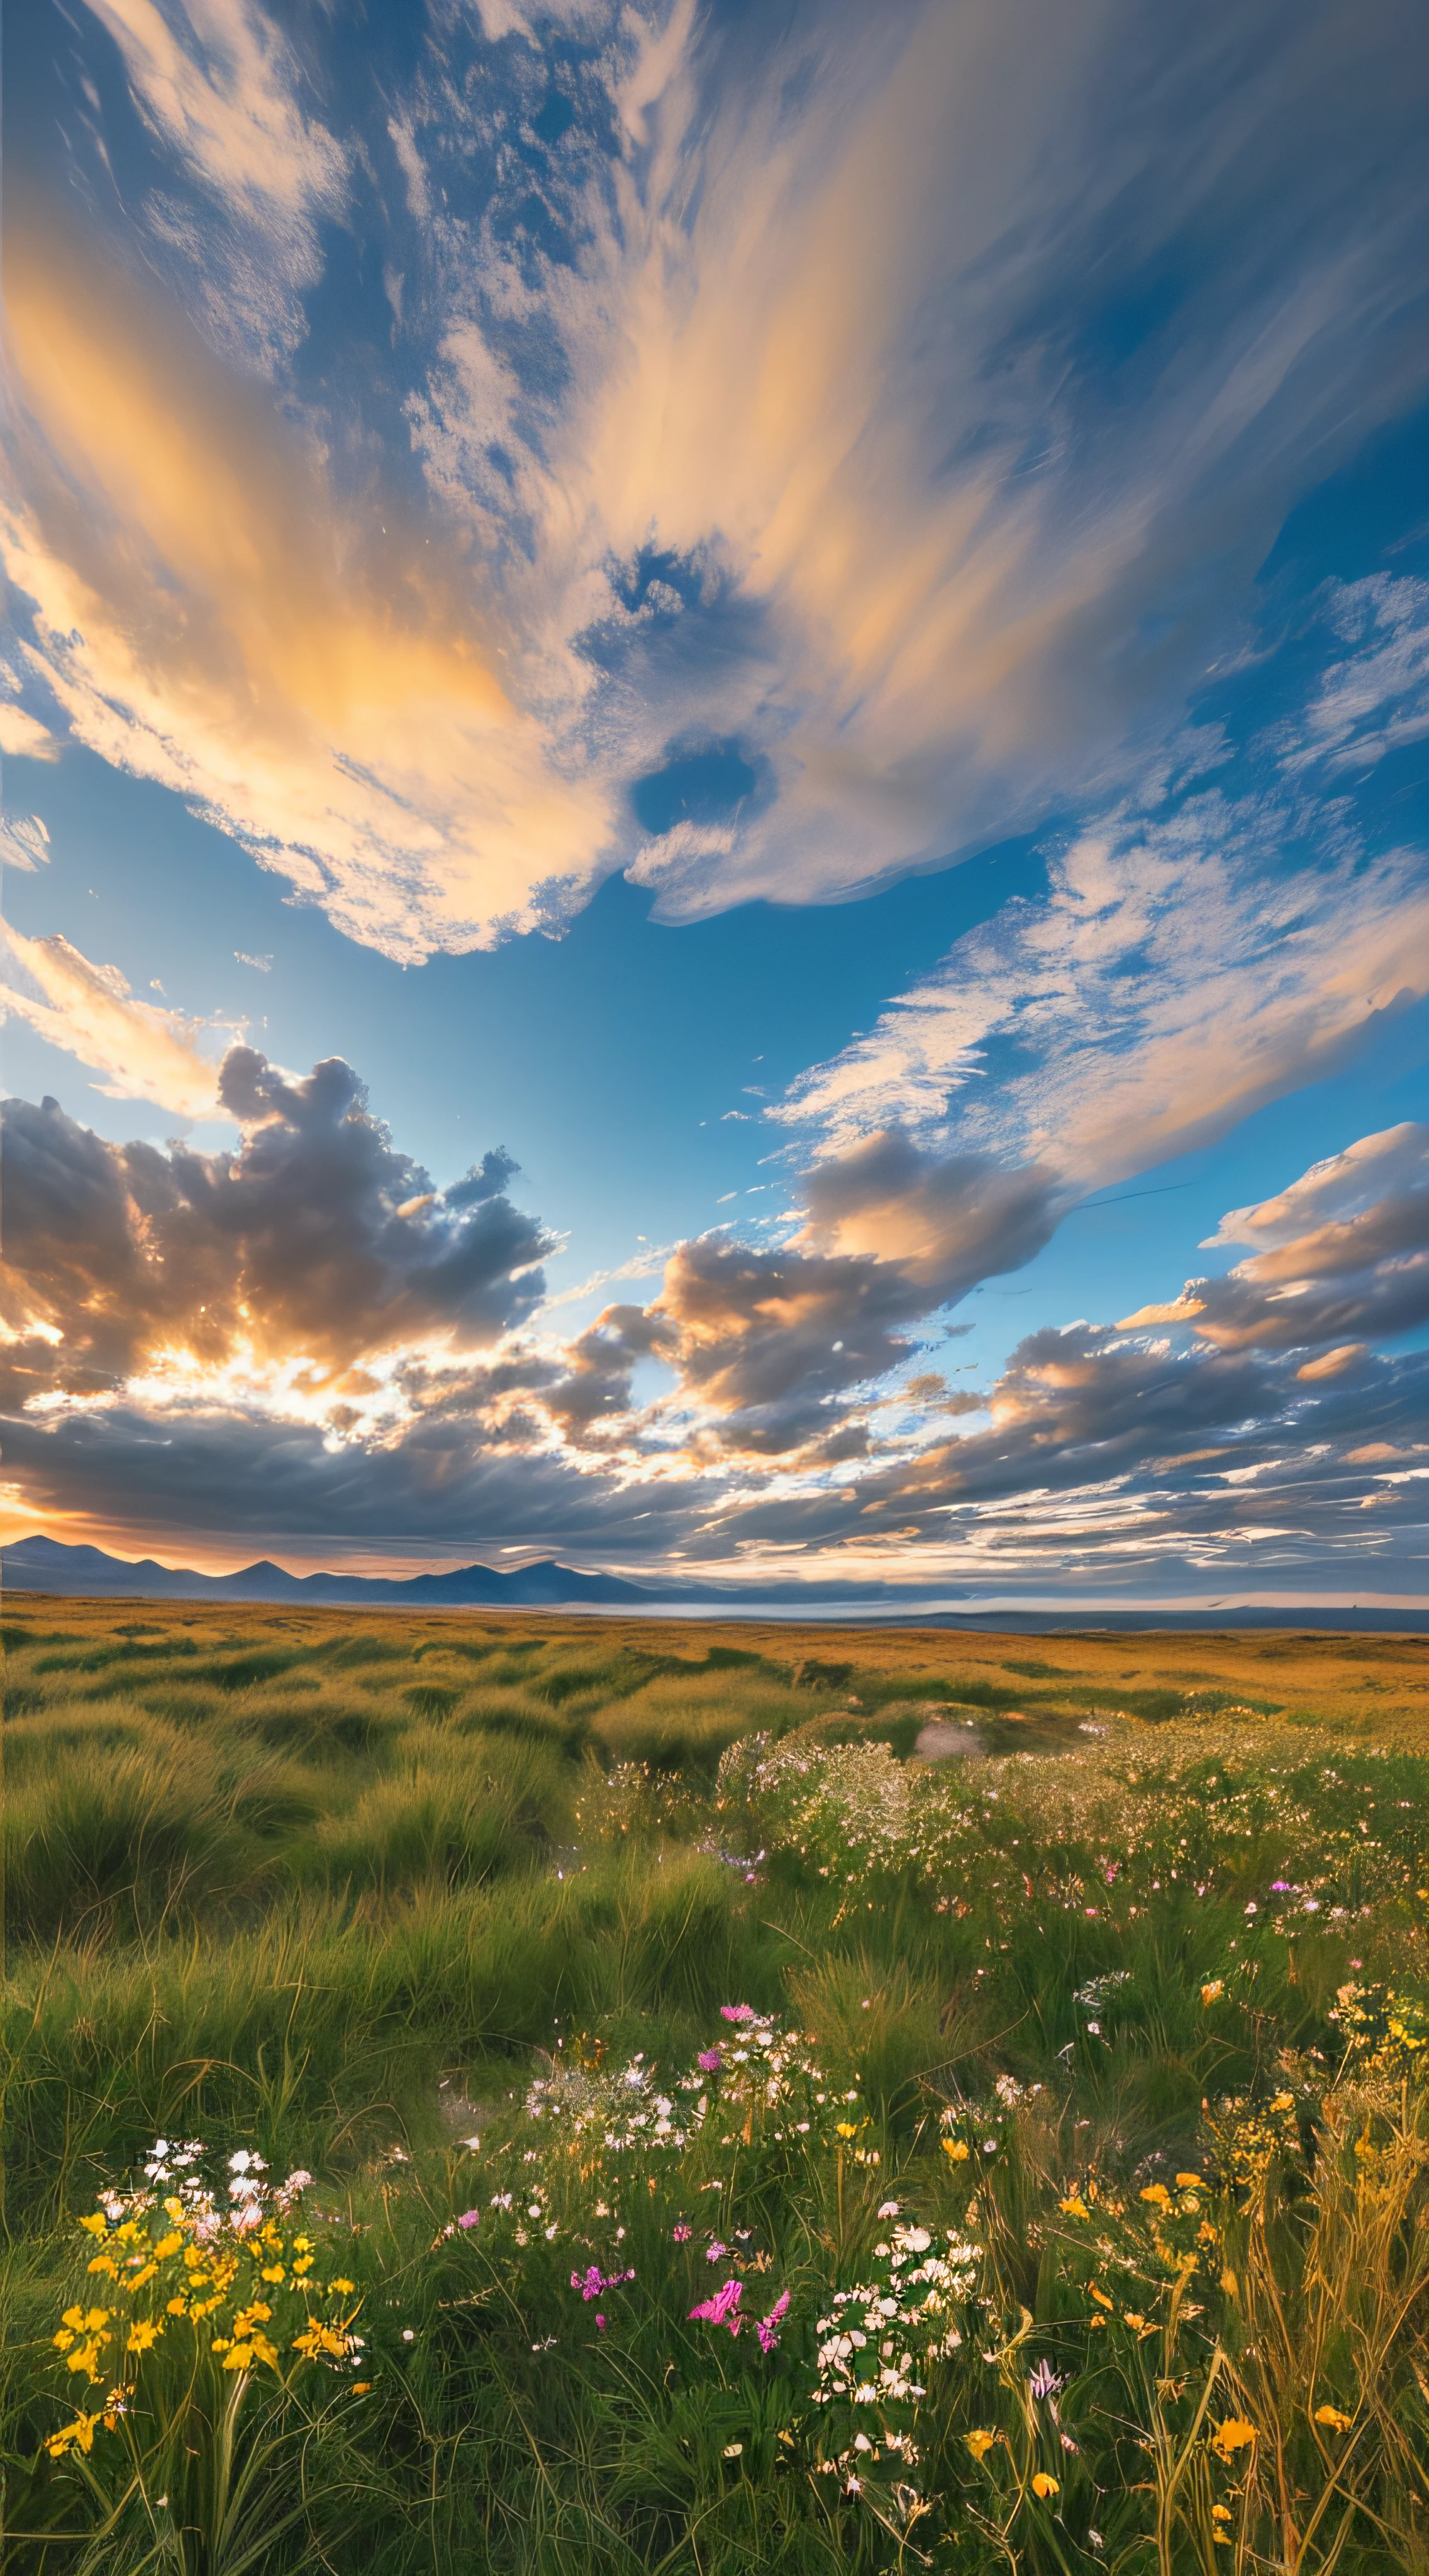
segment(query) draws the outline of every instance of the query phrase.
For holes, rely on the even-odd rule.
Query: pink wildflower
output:
[[[675,2224],[672,2233],[674,2241],[680,2243],[689,2241],[693,2232],[691,2226],[686,2222],[682,2220]]]
[[[743,2286],[740,2281],[731,2278],[711,2298],[698,2304],[688,2312],[690,2320],[706,2321],[714,2325],[726,2325],[732,2336],[738,2335],[742,2321],[738,2313]]]
[[[719,2048],[712,2048],[698,2053],[697,2063],[702,2072],[711,2073],[722,2071],[722,2057]]]
[[[725,2258],[728,2252],[728,2248],[724,2242],[716,2238],[711,2241],[707,2250],[705,2259],[711,2263],[716,2263]]]
[[[460,2214],[457,2223],[462,2230],[469,2230],[479,2226],[479,2211],[474,2208]]]
[[[606,2330],[607,2322],[605,2315],[601,2312],[597,2312],[594,2320],[598,2330],[603,2334]]]
[[[778,2329],[790,2305],[790,2295],[787,2291],[782,2294],[766,2317],[756,2322],[756,2331],[761,2350],[767,2355],[778,2347],[779,2339]]]
[[[746,2004],[743,2004],[720,2006],[721,2017],[730,2022],[738,2024],[748,2022],[756,2018],[753,2008]]]

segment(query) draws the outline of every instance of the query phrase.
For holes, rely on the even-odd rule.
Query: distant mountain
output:
[[[607,1574],[585,1574],[544,1559],[506,1574],[481,1565],[400,1579],[319,1572],[302,1578],[265,1559],[224,1577],[164,1565],[154,1560],[127,1561],[90,1546],[73,1546],[36,1534],[0,1550],[0,1578],[6,1586],[53,1595],[354,1606],[452,1606],[568,1607],[628,1604],[668,1609],[683,1604],[724,1607],[735,1614],[748,1608],[866,1603],[911,1609],[922,1599],[954,1600],[963,1597],[955,1588],[860,1584],[830,1580],[762,1586],[708,1584],[640,1586]]]
[[[321,1572],[299,1578],[266,1559],[223,1577],[167,1567],[154,1560],[126,1561],[91,1546],[70,1546],[37,1534],[0,1551],[4,1585],[58,1595],[346,1605],[475,1606],[546,1606],[647,1601],[655,1596],[614,1576],[582,1574],[546,1559],[506,1574],[480,1565],[403,1579],[365,1577]]]

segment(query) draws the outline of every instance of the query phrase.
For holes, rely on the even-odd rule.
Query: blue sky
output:
[[[8,638],[5,648],[6,1523],[204,1563],[440,1563],[541,1552],[636,1573],[897,1580],[988,1598],[1420,1597],[1424,1588],[1424,1347],[1429,1316],[1429,610],[1426,49],[1408,6],[1213,8],[1190,28],[1142,5],[751,9],[484,1],[369,11],[361,35],[259,0],[101,0],[7,14]]]

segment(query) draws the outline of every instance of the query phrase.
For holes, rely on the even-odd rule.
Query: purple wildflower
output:
[[[756,2017],[753,2008],[746,2004],[743,2004],[720,2006],[721,2017],[730,2022],[738,2024],[752,2021]]]
[[[707,2251],[705,2259],[711,2263],[716,2263],[725,2258],[728,2252],[728,2248],[724,2242],[716,2238],[711,2241]]]
[[[672,2233],[674,2241],[680,2243],[689,2241],[693,2232],[690,2224],[682,2220],[675,2224]]]
[[[607,2322],[606,2318],[603,2313],[597,2312],[595,2318],[595,2323],[599,2331],[604,2334],[606,2330]]]
[[[719,2072],[722,2068],[722,2057],[719,2048],[712,2048],[698,2053],[697,2063],[701,2070],[707,2073]]]
[[[471,2230],[479,2225],[479,2211],[474,2208],[461,2214],[457,2222],[458,2226],[464,2230]]]
[[[580,2291],[585,2302],[590,2303],[605,2290],[636,2277],[633,2268],[614,2275],[603,2276],[598,2265],[592,2264],[583,2276],[575,2271],[570,2276],[571,2287]]]
[[[709,2299],[698,2304],[688,2312],[689,2318],[727,2326],[733,2337],[738,2335],[742,2321],[738,2313],[743,2285],[739,2280],[730,2279]]]
[[[756,2331],[761,2350],[767,2355],[778,2347],[779,2339],[778,2329],[790,2305],[790,2295],[787,2291],[782,2294],[766,2317],[756,2322]]]

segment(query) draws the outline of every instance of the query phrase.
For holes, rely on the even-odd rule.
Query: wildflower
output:
[[[1046,2500],[1060,2493],[1059,2481],[1045,2472],[1038,2472],[1032,2479],[1033,2492],[1039,2499]]]
[[[696,2305],[688,2313],[689,2319],[727,2326],[732,2336],[738,2335],[742,2321],[738,2313],[742,2296],[742,2282],[731,2278],[709,2299]]]
[[[836,2135],[842,2139],[847,2140],[854,2138],[858,2133],[856,2125],[845,2122],[839,2122],[836,2127]]]
[[[1175,2178],[1176,2187],[1181,2190],[1196,2190],[1200,2188],[1203,2179],[1200,2175],[1187,2172],[1178,2172]]]
[[[689,2224],[683,2221],[678,2221],[672,2231],[673,2240],[678,2243],[690,2241],[693,2231]]]
[[[790,2295],[786,2290],[778,2299],[766,2317],[756,2322],[756,2332],[760,2348],[766,2355],[776,2349],[779,2341],[778,2328],[787,2312],[790,2305]]]
[[[969,2161],[971,2152],[965,2141],[945,2139],[942,2142],[943,2151],[954,2164]]]
[[[1141,2200],[1162,2210],[1169,2210],[1171,2206],[1171,2196],[1165,2184],[1157,2183],[1142,2188],[1140,2195]]]
[[[141,2354],[152,2347],[164,2329],[156,2323],[144,2319],[134,2322],[127,2340],[126,2349],[129,2353]]]
[[[740,2024],[753,2021],[756,2017],[752,2007],[744,2003],[736,2005],[727,2005],[720,2007],[721,2017],[732,2023]]]
[[[965,2437],[966,2443],[975,2461],[981,2462],[999,2438],[995,2432],[980,2428],[968,2432]]]
[[[1352,2417],[1329,2404],[1323,2404],[1315,2410],[1314,2421],[1339,2433],[1347,2432],[1352,2422]]]
[[[728,2253],[728,2248],[723,2241],[716,2238],[712,2240],[707,2250],[705,2259],[711,2263],[717,2263],[725,2259]]]
[[[1080,2193],[1075,2193],[1059,2201],[1059,2210],[1066,2215],[1081,2218],[1089,2218],[1090,2212],[1087,2204]]]
[[[1061,2377],[1053,2371],[1050,2362],[1044,2358],[1029,2376],[1029,2390],[1034,2397],[1045,2400],[1054,2396],[1063,2384]]]
[[[716,2047],[699,2052],[696,2063],[704,2073],[715,2073],[721,2071],[723,2062],[720,2050]]]
[[[1226,2464],[1230,2466],[1237,2451],[1250,2447],[1257,2440],[1256,2429],[1244,2419],[1230,2418],[1218,2426],[1211,2438],[1212,2447]]]
[[[1207,2007],[1224,1993],[1224,1980],[1216,1979],[1202,1984],[1200,1992],[1202,2005]]]
[[[457,2222],[458,2226],[464,2230],[470,2230],[479,2225],[479,2211],[474,2208],[461,2214]]]

